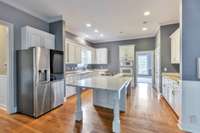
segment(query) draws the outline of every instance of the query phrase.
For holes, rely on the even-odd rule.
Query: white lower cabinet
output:
[[[51,104],[52,108],[54,108],[62,104],[63,104],[64,100],[64,80],[59,80],[61,81],[55,81],[51,82]]]
[[[181,112],[181,99],[182,91],[180,87],[180,83],[179,82],[181,81],[170,79],[169,77],[165,76],[163,76],[162,79],[162,94],[165,99],[171,107],[177,114],[178,115],[180,116]]]
[[[76,94],[76,88],[71,86],[67,86],[65,87],[66,91],[66,95],[64,96],[69,97]],[[66,81],[70,81],[76,79],[78,80],[78,76],[72,75],[70,76],[66,76],[65,79]]]
[[[65,77],[65,81],[69,81],[70,82],[72,80],[77,80],[84,79],[89,77],[96,76],[96,73],[94,72],[85,72],[87,73],[82,73],[69,75]],[[67,86],[64,88],[66,89],[66,93],[65,96],[68,97],[72,96],[76,94],[76,88],[75,87]],[[83,90],[85,89],[84,87]]]

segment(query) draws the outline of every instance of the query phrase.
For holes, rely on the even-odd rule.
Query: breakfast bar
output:
[[[95,90],[98,90],[107,91],[107,92],[112,94],[113,106],[114,117],[112,125],[112,128],[113,132],[120,132],[120,106],[125,100],[125,91],[130,83],[131,83],[132,78],[121,74],[118,74],[114,76],[105,76],[89,77],[84,79],[78,80],[71,80],[66,82],[66,85],[76,87],[77,101],[76,119],[77,121],[81,121],[83,119],[82,115],[83,115],[81,104],[81,91],[83,88],[87,88]],[[124,110],[125,112],[125,109]]]

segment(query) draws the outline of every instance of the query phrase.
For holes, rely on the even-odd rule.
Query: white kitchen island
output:
[[[103,76],[91,77],[80,80],[71,80],[66,82],[66,85],[76,87],[77,97],[77,104],[76,119],[77,121],[81,121],[83,117],[82,116],[83,114],[81,104],[81,92],[82,88],[89,88],[95,90],[109,91],[108,92],[108,93],[112,93],[112,98],[114,105],[113,106],[114,117],[112,125],[113,132],[120,132],[120,102],[126,101],[125,100],[125,91],[132,79],[131,77],[123,76],[122,74],[118,74],[114,76]]]

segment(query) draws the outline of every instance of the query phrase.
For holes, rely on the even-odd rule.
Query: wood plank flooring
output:
[[[30,117],[24,115],[18,114],[9,115],[4,111],[0,109],[0,133],[81,133],[112,133],[112,125],[113,115],[112,111],[107,109],[92,106],[92,90],[88,90],[82,93],[83,115],[83,123],[75,123],[75,117],[76,97],[74,96],[68,99],[64,104],[64,105],[44,115],[38,119],[34,119]],[[168,107],[164,103],[159,101],[154,92],[148,84],[140,83],[136,89],[133,89],[131,93],[127,98],[126,112],[121,114],[120,118],[121,120],[121,132],[124,133],[182,133],[176,126],[177,123],[172,113]]]

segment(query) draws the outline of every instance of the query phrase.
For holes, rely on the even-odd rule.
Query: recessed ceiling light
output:
[[[148,16],[152,13],[150,11],[146,11],[145,13],[144,11],[144,16]]]
[[[99,32],[98,29],[95,29],[94,32],[97,33]]]
[[[85,35],[86,38],[89,38],[89,35]]]
[[[144,28],[143,26],[142,31],[147,31],[149,29],[145,27]]]
[[[104,35],[105,34],[100,34],[100,37],[103,37]]]
[[[89,22],[88,24],[87,22],[86,27],[91,27],[92,26]]]

